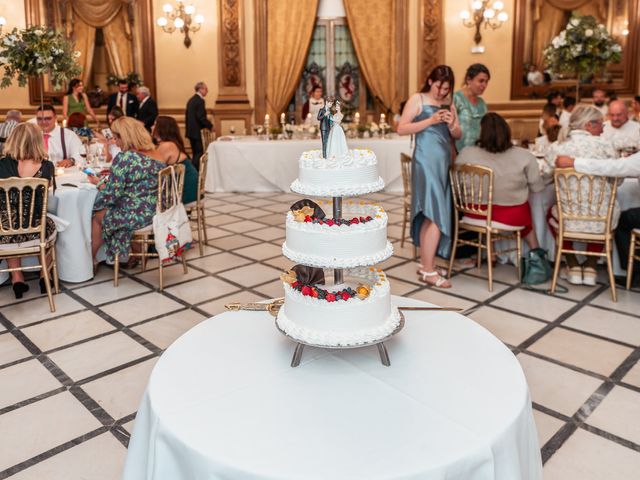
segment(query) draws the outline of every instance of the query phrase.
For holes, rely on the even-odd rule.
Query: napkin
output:
[[[78,188],[88,190],[94,190],[97,188],[96,185],[93,184],[88,182],[83,182],[78,184]]]
[[[47,216],[53,220],[55,224],[57,232],[62,232],[66,230],[69,226],[70,222],[63,219],[51,213],[47,213]]]

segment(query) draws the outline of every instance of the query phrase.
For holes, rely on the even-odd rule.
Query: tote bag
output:
[[[185,249],[189,248],[192,238],[190,221],[183,204],[178,193],[177,184],[174,168],[171,168],[172,184],[172,206],[164,211],[157,213],[153,218],[153,226],[155,247],[161,262],[168,262],[180,258]]]

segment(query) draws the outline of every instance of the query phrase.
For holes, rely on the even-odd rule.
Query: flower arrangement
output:
[[[15,28],[0,38],[0,66],[4,67],[4,73],[0,84],[0,88],[5,88],[11,85],[13,79],[17,76],[18,86],[24,86],[30,76],[42,77],[48,74],[55,89],[59,89],[66,81],[80,74],[81,68],[75,61],[80,55],[80,51],[75,51],[73,43],[65,37],[63,33],[52,28],[41,26],[33,26],[20,30]]]
[[[124,80],[128,83],[132,83],[138,86],[143,85],[143,81],[139,73],[133,71],[127,73],[125,77],[121,78],[114,74],[108,75],[107,80],[107,86],[117,86],[120,80]]]
[[[548,70],[553,74],[571,73],[576,75],[579,87],[579,81],[590,77],[599,72],[603,71],[609,63],[618,63],[621,59],[622,48],[611,36],[604,25],[598,24],[595,18],[591,16],[581,16],[573,15],[569,21],[565,29],[553,39],[550,45],[546,47],[543,53]]]

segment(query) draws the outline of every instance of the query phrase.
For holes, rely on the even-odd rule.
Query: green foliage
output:
[[[19,86],[25,86],[30,75],[36,77],[48,74],[55,89],[59,89],[64,83],[80,74],[82,70],[75,60],[80,56],[80,51],[75,51],[73,43],[65,37],[63,33],[44,26],[35,26],[20,30],[16,28],[0,37],[0,66],[4,68],[3,76],[0,82],[0,88],[5,88],[11,85],[13,79],[17,78]]]
[[[551,45],[547,46],[543,52],[547,68],[553,74],[563,74],[570,73],[575,74],[579,78],[585,78],[603,71],[609,63],[618,63],[621,59],[622,48],[609,34],[604,25],[598,24],[595,18],[591,16],[579,16],[573,15],[569,21],[565,29],[553,39]]]
[[[114,74],[110,74],[107,78],[107,85],[114,86],[118,85],[120,80],[125,80],[129,83],[134,83],[139,86],[143,85],[143,81],[139,73],[132,71],[133,72],[128,72],[126,76],[122,79]]]

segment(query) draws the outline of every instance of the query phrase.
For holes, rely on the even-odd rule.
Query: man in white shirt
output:
[[[604,123],[603,137],[611,141],[615,148],[619,150],[630,148],[637,149],[640,143],[640,123],[630,121],[627,108],[624,102],[620,100],[613,100],[608,107],[608,112],[609,120]]]
[[[606,92],[599,88],[595,88],[592,93],[593,102],[593,106],[599,110],[603,115],[606,119],[608,112],[608,108],[606,104]]]
[[[574,158],[566,156],[557,156],[556,163],[557,168],[574,168],[577,172],[610,177],[640,177],[640,152],[623,159],[604,159]],[[635,207],[622,212],[615,233],[615,238],[621,265],[626,268],[630,247],[630,235],[632,230],[640,227],[640,207]],[[634,275],[633,284],[637,284],[640,277],[640,270],[636,262],[634,266]],[[625,278],[616,278],[616,283],[624,285]]]
[[[568,96],[563,99],[563,109],[560,115],[559,119],[559,123],[564,132],[568,133],[569,129],[570,117],[576,105],[576,98]]]
[[[55,163],[60,167],[70,167],[83,161],[82,155],[85,151],[83,144],[79,137],[72,131],[68,129],[59,127],[56,122],[56,113],[53,106],[45,104],[39,107],[36,112],[36,121],[43,133],[43,138],[50,160]]]

